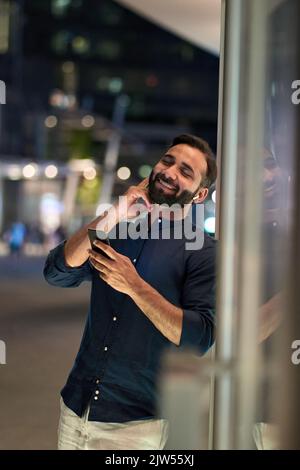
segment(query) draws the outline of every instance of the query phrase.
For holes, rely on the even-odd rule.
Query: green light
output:
[[[123,82],[121,78],[115,77],[111,79],[109,83],[109,91],[113,93],[117,93],[121,91],[123,86]]]
[[[152,170],[151,166],[147,165],[143,165],[139,167],[138,173],[141,178],[147,178],[150,174]]]

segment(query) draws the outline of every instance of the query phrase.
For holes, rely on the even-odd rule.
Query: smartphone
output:
[[[95,229],[88,228],[88,234],[92,249],[97,252],[107,257],[108,257],[101,248],[98,247],[93,244],[93,243],[95,240],[99,240],[106,244],[110,246],[109,238],[108,237],[104,239],[105,238],[101,238],[97,235],[97,231],[99,235],[100,232]]]

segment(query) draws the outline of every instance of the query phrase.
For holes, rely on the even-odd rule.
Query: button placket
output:
[[[93,396],[94,400],[95,400],[97,401],[99,397],[98,396],[100,393],[99,389],[96,389],[94,392],[94,398]],[[100,381],[99,379],[98,379],[96,379],[96,383],[99,387],[98,383],[99,385]]]
[[[100,353],[101,349],[102,349],[103,353],[107,353],[109,349],[109,347],[107,346],[102,346],[102,347],[99,351]],[[94,392],[94,394],[93,399],[97,401],[98,399],[99,392]],[[117,321],[117,316],[116,315],[112,317],[113,322],[115,322]],[[103,360],[106,361],[107,359],[107,355],[105,354],[103,354]],[[96,377],[95,382],[98,385],[100,383],[100,379],[97,379]],[[113,330],[111,328],[111,330],[108,336],[111,336]],[[110,342],[110,338],[108,337],[105,339],[108,340],[108,344]],[[101,372],[103,374],[104,372],[104,368]],[[99,375],[99,372],[98,373]]]

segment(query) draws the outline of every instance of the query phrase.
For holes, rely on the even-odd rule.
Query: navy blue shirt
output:
[[[87,261],[82,266],[73,268],[66,265],[64,255],[65,241],[49,252],[44,269],[44,275],[49,284],[62,287],[77,287],[84,281],[91,281],[91,296],[89,310],[80,348],[66,384],[61,392],[65,404],[79,416],[82,416],[88,404],[90,404],[89,421],[122,422],[151,418],[157,416],[157,380],[160,368],[161,357],[166,349],[180,347],[195,348],[199,354],[205,353],[214,342],[215,285],[215,274],[216,242],[205,233],[203,248],[195,250],[186,249],[186,238],[177,239],[171,234],[171,239],[164,239],[161,221],[157,220],[152,226],[150,230],[158,223],[159,238],[111,239],[111,246],[120,253],[130,258],[140,276],[172,304],[183,309],[183,327],[179,346],[175,346],[159,331],[128,295],[119,292],[112,288],[101,279],[97,270]]]

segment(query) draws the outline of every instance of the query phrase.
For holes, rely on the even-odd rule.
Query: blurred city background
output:
[[[52,449],[56,447],[59,394],[77,350],[88,305],[89,286],[84,285],[77,289],[60,289],[48,286],[42,276],[44,260],[49,250],[95,216],[100,203],[113,201],[129,187],[148,176],[153,165],[176,135],[185,132],[196,134],[207,140],[215,152],[217,137],[220,2],[201,2],[195,24],[201,29],[201,15],[212,15],[214,38],[207,44],[190,40],[187,28],[181,33],[156,22],[127,8],[126,3],[109,0],[0,0],[0,78],[6,85],[6,104],[0,105],[0,282],[1,307],[0,339],[6,342],[7,364],[0,369],[1,449]],[[213,188],[205,206],[206,230],[213,235],[215,230],[215,193]],[[167,15],[156,11],[156,16],[178,23],[180,10],[173,11],[169,1]]]
[[[14,1],[0,0],[1,19],[0,56],[1,78],[6,84],[6,106],[1,106],[0,149],[1,156],[0,205],[1,254],[5,254],[24,238],[25,242],[24,251],[27,255],[39,254],[95,216],[99,202],[108,202],[124,192],[129,185],[137,183],[148,175],[153,165],[176,134],[188,132],[204,137],[216,150],[218,87],[218,56],[207,51],[163,29],[111,0],[42,0]],[[207,209],[213,217],[213,206]]]

